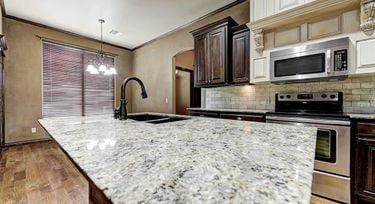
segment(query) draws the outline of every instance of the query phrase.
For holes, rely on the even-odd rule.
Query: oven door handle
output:
[[[285,122],[289,122],[304,123],[320,124],[327,125],[335,125],[350,126],[350,121],[348,120],[332,120],[307,118],[286,117],[273,116],[266,116],[266,120]]]

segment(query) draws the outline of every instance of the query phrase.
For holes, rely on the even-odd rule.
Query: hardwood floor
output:
[[[0,163],[0,203],[75,203],[88,203],[88,183],[84,177],[78,172],[68,158],[54,142],[42,142],[20,146],[11,147],[4,150]]]
[[[70,203],[74,204],[85,203],[89,203],[88,192],[88,182],[79,172],[55,142],[41,142],[20,146],[11,147],[4,150],[0,163],[0,204],[7,203],[33,203],[37,204],[48,203]],[[317,197],[313,196],[310,204],[332,204],[335,202],[327,202]]]

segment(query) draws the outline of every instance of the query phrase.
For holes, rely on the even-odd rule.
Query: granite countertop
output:
[[[375,114],[358,113],[347,113],[347,114],[350,118],[357,119],[362,119],[375,120]]]
[[[122,121],[113,119],[109,114],[104,116],[49,118],[38,120],[41,124],[96,185],[114,203],[267,203],[310,203],[312,179],[315,151],[316,128],[208,118],[192,117],[188,120],[155,125],[132,120]]]
[[[212,108],[188,108],[188,110],[203,111],[210,111],[225,112],[242,113],[249,113],[249,114],[253,113],[262,114],[267,114],[265,113],[270,112],[270,110],[266,110],[248,109],[230,109]]]

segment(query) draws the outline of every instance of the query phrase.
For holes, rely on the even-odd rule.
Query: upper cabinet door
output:
[[[232,81],[235,83],[249,83],[250,81],[250,72],[249,74],[250,68],[249,62],[250,58],[250,48],[249,50],[250,44],[250,32],[248,29],[244,29],[246,30],[234,34],[233,37],[233,50],[232,57],[233,55],[232,68],[233,72],[232,73]]]
[[[204,85],[208,83],[208,58],[207,53],[208,39],[207,35],[202,35],[195,38],[195,86],[200,86]]]
[[[215,84],[219,84],[227,82],[226,81],[226,64],[227,48],[226,44],[227,40],[227,27],[220,27],[211,31],[209,34],[209,68],[209,83],[213,85]]]
[[[293,8],[304,4],[306,0],[275,0],[275,13],[279,13]]]
[[[275,5],[274,7],[275,2],[274,1],[276,0],[252,0],[251,2],[251,6],[252,12],[251,10],[252,16],[252,21],[256,21],[269,16],[273,15],[275,11]]]

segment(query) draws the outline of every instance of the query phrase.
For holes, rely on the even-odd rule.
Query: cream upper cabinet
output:
[[[252,10],[251,15],[252,13],[251,20],[252,21],[256,21],[266,17],[269,16],[273,15],[275,11],[274,10],[274,1],[276,0],[251,0],[251,6]]]
[[[274,0],[275,4],[275,13],[279,13],[284,11],[287,10],[303,5],[305,2],[305,0]]]
[[[375,73],[375,62],[374,53],[373,55],[375,48],[375,39],[373,38],[368,38],[370,39],[366,39],[357,41],[357,68],[355,73],[359,74],[364,73]]]
[[[251,22],[254,22],[262,19],[282,12],[311,2],[316,1],[317,0],[250,0],[251,16]]]

